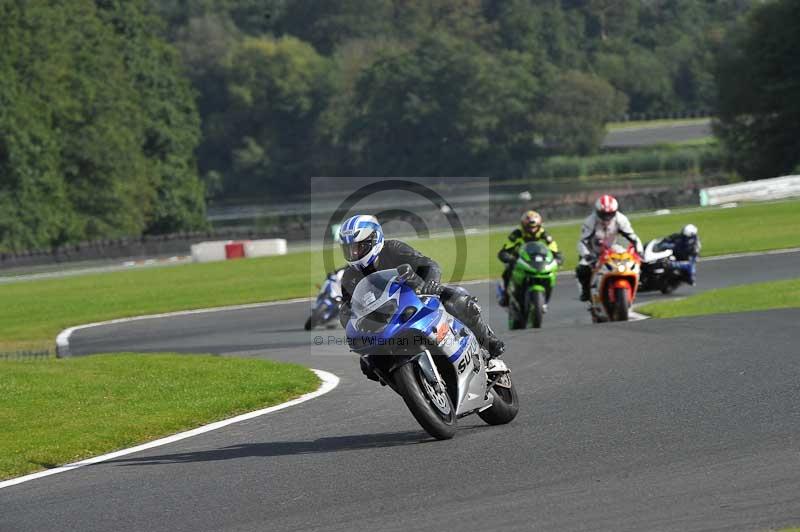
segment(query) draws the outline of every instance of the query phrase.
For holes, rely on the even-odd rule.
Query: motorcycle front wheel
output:
[[[412,362],[402,366],[393,373],[395,384],[410,411],[419,424],[433,437],[440,440],[453,438],[456,430],[457,416],[451,400],[445,389],[438,393],[427,380],[418,364]]]
[[[615,289],[615,301],[614,308],[615,306],[614,319],[616,321],[627,321],[629,312],[629,296],[627,288],[621,287]]]
[[[311,314],[304,324],[304,329],[308,331],[311,330],[319,324],[321,320],[322,314],[323,313],[321,308],[318,307],[313,309]]]
[[[526,318],[520,304],[517,299],[511,300],[517,297],[516,295],[509,293],[508,320],[508,324],[509,330],[515,330],[524,329],[526,326]]]
[[[530,322],[533,328],[541,328],[543,322],[544,312],[545,296],[544,292],[538,291],[533,291],[530,295],[529,311],[530,317]]]

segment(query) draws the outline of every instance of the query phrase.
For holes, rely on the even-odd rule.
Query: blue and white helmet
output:
[[[341,226],[339,230],[339,239],[344,257],[348,264],[363,270],[370,266],[377,258],[384,245],[384,235],[381,227],[376,218],[370,215],[357,215],[347,219]]]

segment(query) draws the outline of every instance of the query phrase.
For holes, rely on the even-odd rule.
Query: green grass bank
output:
[[[317,375],[298,365],[250,359],[239,359],[210,356],[163,354],[114,354],[56,360],[0,361],[0,480],[14,477],[127,447],[243,413],[280,403],[316,389],[320,383]]]
[[[765,310],[784,308],[800,308],[800,278],[788,280],[752,284],[708,291],[685,298],[647,304],[637,308],[638,312],[657,318],[667,318]]]

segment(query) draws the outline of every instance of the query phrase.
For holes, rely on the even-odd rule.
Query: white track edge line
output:
[[[331,373],[321,370],[311,369],[323,381],[318,389],[286,402],[219,421],[143,444],[98,456],[62,466],[0,482],[0,489],[9,487],[33,480],[114,459],[123,456],[161,446],[222,428],[232,424],[251,419],[296,405],[326,394],[338,386],[340,378]]]

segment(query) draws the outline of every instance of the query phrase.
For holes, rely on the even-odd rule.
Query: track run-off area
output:
[[[494,304],[493,283],[472,283],[468,288],[479,298],[490,321],[507,343],[507,360],[520,395],[520,415],[508,426],[490,427],[474,416],[463,418],[454,440],[434,441],[424,433],[395,393],[361,376],[356,356],[341,345],[342,329],[303,332],[308,302],[126,322],[75,331],[69,342],[73,355],[120,351],[210,352],[222,355],[289,360],[336,374],[341,384],[321,398],[169,444],[0,490],[0,530],[163,531],[414,530],[766,530],[800,522],[800,309],[611,324],[592,325],[571,276],[561,276],[542,330],[507,332],[504,313]],[[675,295],[681,297],[707,289],[798,277],[800,252],[701,261],[697,288],[681,287]],[[637,304],[664,298],[660,294],[644,293]]]

